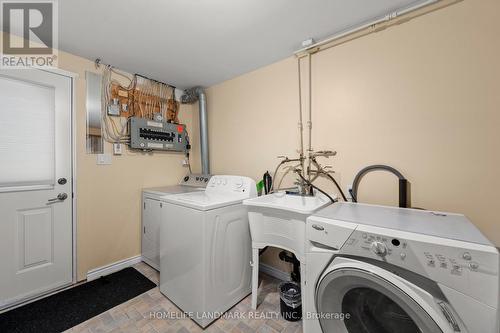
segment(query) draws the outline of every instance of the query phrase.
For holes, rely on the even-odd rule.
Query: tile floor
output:
[[[65,332],[74,333],[138,332],[157,333],[173,333],[202,332],[203,330],[188,318],[183,318],[180,310],[159,292],[159,288],[157,287],[149,291],[111,309],[72,328]],[[302,333],[302,322],[287,322],[279,316],[279,297],[277,291],[277,285],[279,281],[266,275],[262,275],[261,289],[259,295],[259,305],[256,311],[251,310],[250,296],[247,297],[229,311],[222,317],[206,328],[205,332],[222,333],[226,332],[237,333],[263,332],[270,333],[282,332],[287,333]],[[158,285],[159,282],[159,273],[149,266],[143,263],[139,263],[134,267]],[[171,318],[164,318],[165,314]]]

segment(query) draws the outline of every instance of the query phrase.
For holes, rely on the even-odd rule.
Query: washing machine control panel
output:
[[[207,186],[206,191],[210,193],[214,193],[221,192],[226,193],[228,192],[238,194],[249,194],[251,198],[253,193],[256,193],[256,185],[254,181],[248,177],[227,175],[214,175],[210,180]]]
[[[376,233],[357,230],[352,234],[343,247],[342,252],[348,252],[378,259],[397,264],[401,264],[408,263],[411,258],[415,259],[423,266],[430,268],[438,268],[446,270],[451,274],[461,276],[464,269],[474,272],[481,270],[481,265],[478,256],[473,256],[473,251],[469,251],[462,249],[456,249],[433,243],[425,246],[424,243]]]
[[[211,177],[211,175],[198,174],[188,174],[182,178],[179,184],[179,185],[204,188],[205,187],[206,187]]]
[[[392,259],[400,249],[400,253],[405,253],[408,245],[406,241],[404,241],[384,235],[365,232],[354,232],[343,247],[343,252],[348,251],[353,251],[357,254],[361,254],[387,261]],[[406,255],[404,255],[400,258],[406,259]]]
[[[495,300],[491,299],[491,291],[481,291],[475,286],[482,285],[487,281],[488,285],[494,285],[499,272],[498,253],[486,247],[471,245],[467,248],[463,242],[448,240],[434,239],[416,234],[414,239],[407,237],[402,237],[403,232],[395,232],[390,235],[376,232],[372,230],[361,230],[365,227],[359,226],[350,236],[342,247],[340,253],[374,259],[398,266],[425,276],[433,280],[460,290],[472,290],[480,294],[475,296],[491,301],[488,304],[495,304]]]

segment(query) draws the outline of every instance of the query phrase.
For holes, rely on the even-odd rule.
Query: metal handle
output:
[[[50,202],[63,201],[67,199],[68,197],[67,193],[59,193],[56,198],[49,199],[48,202]]]
[[[440,307],[442,312],[446,319],[452,327],[455,332],[461,332],[460,328],[453,315],[444,302],[438,302],[438,304]]]
[[[319,231],[323,231],[324,229],[324,227],[320,225],[314,224],[313,223],[312,227],[317,230]]]

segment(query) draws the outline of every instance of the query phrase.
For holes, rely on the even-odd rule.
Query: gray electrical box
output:
[[[130,144],[130,148],[134,149],[149,150],[158,150],[184,152],[188,150],[187,134],[185,125],[179,124],[169,123],[165,121],[157,121],[136,117],[132,117],[130,120],[130,133],[131,139]]]

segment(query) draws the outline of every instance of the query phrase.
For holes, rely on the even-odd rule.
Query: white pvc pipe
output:
[[[402,10],[393,12],[379,19],[362,25],[352,29],[339,34],[333,36],[304,48],[294,52],[295,56],[296,55],[310,51],[337,40],[358,32],[375,25],[392,20],[398,17],[420,9],[428,6],[443,0],[429,0],[424,2],[417,5],[406,8]]]

